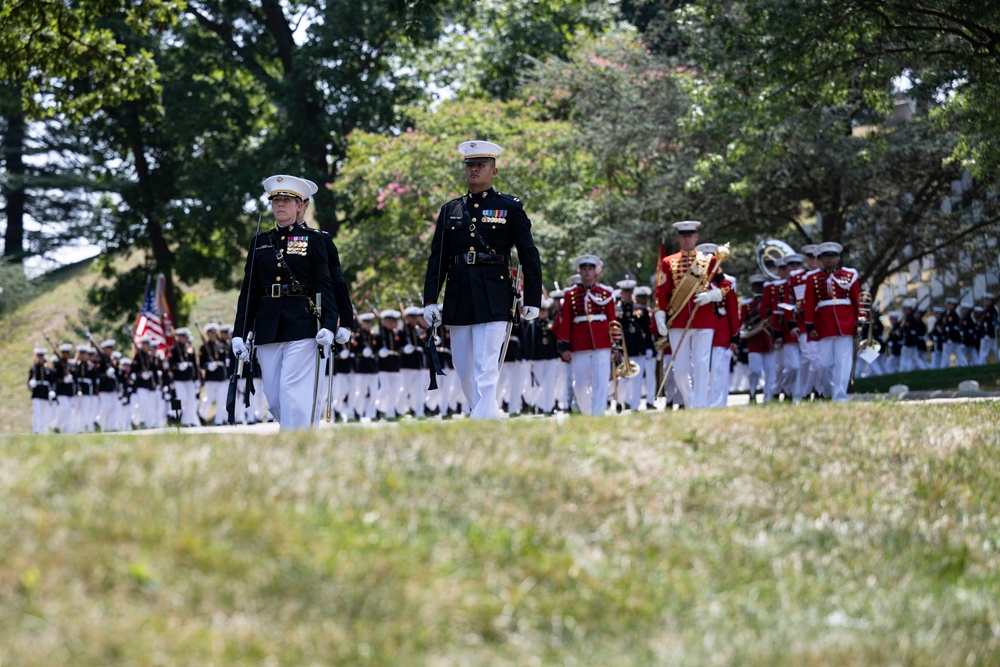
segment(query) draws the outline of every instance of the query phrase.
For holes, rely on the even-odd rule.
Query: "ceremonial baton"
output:
[[[315,422],[317,416],[316,413],[318,394],[320,366],[320,362],[324,357],[321,345],[317,345],[317,352],[314,377],[314,387],[312,404],[311,423]],[[316,295],[314,313],[316,317],[319,329],[322,329],[322,313],[321,308],[322,294],[318,291]]]
[[[508,347],[514,323],[517,318],[517,305],[520,298],[520,288],[521,264],[518,264],[513,277],[513,302],[508,320],[504,342],[500,354],[498,366],[498,370],[502,367]]]

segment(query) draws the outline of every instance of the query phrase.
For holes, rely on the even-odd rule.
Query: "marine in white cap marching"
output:
[[[524,284],[520,316],[529,321],[538,316],[541,297],[541,263],[531,232],[531,224],[518,197],[497,192],[492,186],[497,173],[496,160],[503,149],[495,143],[476,140],[462,143],[458,148],[464,162],[468,193],[444,204],[437,219],[424,284],[424,318],[432,328],[444,324],[450,328],[452,358],[472,419],[498,419],[500,415],[497,399],[501,351],[507,338],[512,310],[518,289],[512,276],[511,251],[516,248]],[[443,287],[445,295],[442,309],[437,306],[437,299]]]
[[[712,304],[722,302],[723,295],[717,284],[723,279],[715,256],[697,251],[699,221],[673,222],[680,251],[663,258],[658,271],[656,290],[657,311],[654,315],[659,336],[668,336],[673,357],[673,370],[684,405],[688,408],[707,407],[712,344],[715,331],[715,313]]]

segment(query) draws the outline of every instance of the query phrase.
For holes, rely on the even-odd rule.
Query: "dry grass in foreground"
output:
[[[4,666],[99,665],[436,665],[756,665],[805,667],[868,665],[996,665],[1000,659],[1000,404],[982,403],[944,406],[872,403],[630,415],[627,419],[518,420],[495,424],[414,423],[384,428],[351,427],[274,437],[154,435],[5,438],[0,463],[0,554],[0,661]]]

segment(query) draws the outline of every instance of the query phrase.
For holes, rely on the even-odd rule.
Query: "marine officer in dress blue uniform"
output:
[[[313,423],[313,396],[317,389],[315,375],[319,360],[316,346],[330,350],[338,324],[338,314],[330,272],[326,240],[314,230],[296,225],[296,217],[309,193],[309,186],[303,179],[286,175],[276,175],[263,180],[265,193],[270,200],[276,223],[274,228],[255,237],[249,247],[233,331],[233,353],[245,361],[250,358],[243,336],[252,330],[262,374],[263,387],[270,411],[282,429],[308,429]],[[323,295],[319,308],[315,301],[317,293]]]
[[[497,174],[496,159],[503,149],[495,143],[477,140],[464,142],[457,148],[464,159],[468,193],[445,204],[438,217],[427,267],[424,289],[424,319],[433,327],[442,323],[450,327],[453,362],[473,419],[500,419],[500,413],[497,401],[500,355],[506,336],[515,290],[510,269],[512,248],[516,247],[524,281],[522,317],[530,321],[538,316],[541,299],[541,265],[531,232],[531,224],[518,197],[497,192],[492,185]],[[445,290],[443,312],[436,302],[442,286]]]

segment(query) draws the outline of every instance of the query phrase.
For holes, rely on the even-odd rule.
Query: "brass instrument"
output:
[[[776,280],[780,278],[780,274],[775,270],[775,260],[783,258],[795,253],[794,249],[788,244],[783,241],[775,239],[768,239],[759,243],[756,248],[756,257],[757,263],[762,272],[772,280]]]
[[[872,305],[872,294],[866,290],[859,293],[859,322],[868,324],[868,333],[866,338],[858,343],[858,351],[870,349],[877,354],[881,351],[881,342],[873,340],[874,327]]]
[[[741,325],[739,332],[739,338],[746,340],[752,338],[762,333],[769,333],[768,326],[768,320],[761,318],[759,314],[755,312],[747,317]]]
[[[623,332],[622,325],[616,320],[609,323],[609,331],[611,338],[613,351],[617,348],[621,349],[623,359],[621,363],[614,367],[613,372],[613,398],[617,412],[621,413],[623,408],[618,396],[619,378],[632,378],[637,376],[641,371],[637,363],[628,358],[627,350],[623,336]]]
[[[621,349],[622,362],[615,367],[616,377],[627,378],[632,378],[637,376],[642,371],[636,362],[629,359],[626,346],[623,337],[623,331],[620,322],[616,321],[612,321],[609,325],[609,329],[611,333],[613,347],[617,346]]]

